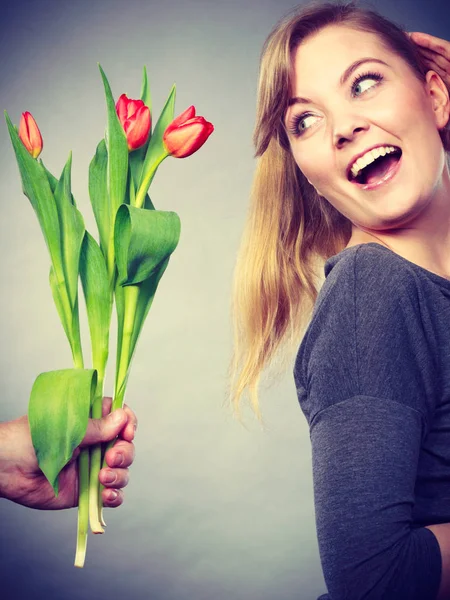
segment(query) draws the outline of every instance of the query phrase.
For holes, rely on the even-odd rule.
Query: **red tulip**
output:
[[[177,158],[183,158],[189,156],[195,152],[203,145],[214,130],[213,125],[207,121],[201,116],[195,116],[195,107],[191,106],[178,116],[172,122],[166,129],[163,136],[163,142],[170,155]]]
[[[37,158],[43,149],[43,142],[41,134],[34,118],[29,112],[23,112],[20,121],[18,135],[28,152],[35,158]]]
[[[120,121],[124,129],[127,139],[128,147],[129,151],[135,150],[143,145],[147,140],[150,131],[151,123],[151,117],[149,109],[142,100],[136,100],[128,99],[126,94],[122,94],[116,104],[116,110]]]

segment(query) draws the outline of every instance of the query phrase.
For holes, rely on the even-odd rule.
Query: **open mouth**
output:
[[[389,174],[394,171],[402,155],[402,151],[399,147],[394,147],[394,152],[379,157],[369,164],[360,170],[355,177],[351,171],[349,175],[349,181],[366,186],[374,186],[389,178]]]

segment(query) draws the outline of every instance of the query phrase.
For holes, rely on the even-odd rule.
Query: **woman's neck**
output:
[[[375,242],[385,246],[410,261],[422,267],[443,277],[450,279],[450,176],[448,163],[443,174],[439,188],[435,190],[432,199],[425,209],[411,222],[404,227],[388,230],[371,230],[353,224],[351,237],[346,247],[364,243]]]

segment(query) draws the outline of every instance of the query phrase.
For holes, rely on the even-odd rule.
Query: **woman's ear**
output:
[[[426,80],[429,97],[431,98],[437,126],[439,130],[444,128],[448,123],[450,116],[450,103],[449,92],[441,77],[434,70],[429,70],[426,75]]]

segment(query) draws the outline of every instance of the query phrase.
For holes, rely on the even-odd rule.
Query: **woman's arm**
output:
[[[426,526],[426,528],[432,531],[436,538],[439,544],[441,552],[442,565],[441,580],[438,595],[436,600],[450,600],[450,523],[443,523],[434,525]]]
[[[431,425],[438,396],[436,357],[439,350],[426,320],[427,306],[418,305],[418,281],[406,264],[381,246],[365,245],[349,250],[329,272],[320,297],[317,310],[299,351],[295,372],[299,400],[309,420],[312,453],[315,511],[321,561],[330,597],[334,600],[436,600],[440,589],[442,565],[440,545],[433,531],[424,527],[415,527],[416,484],[423,441]]]

